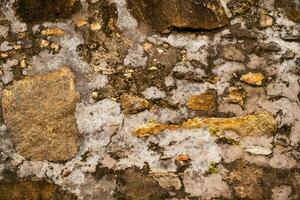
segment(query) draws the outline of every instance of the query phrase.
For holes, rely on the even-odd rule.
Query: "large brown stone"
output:
[[[201,29],[205,29],[209,30],[219,28],[224,26],[228,24],[228,18],[223,8],[218,0],[151,0],[127,0],[128,6],[131,13],[139,22],[143,22],[151,26],[155,31],[163,32],[171,28],[184,28]]]
[[[3,200],[59,200],[73,200],[77,199],[75,195],[69,194],[63,191],[57,186],[53,184],[49,183],[45,181],[23,181],[25,182],[13,183],[0,183],[0,199]]]
[[[13,142],[17,151],[23,156],[29,159],[36,160],[63,161],[67,160],[75,156],[78,150],[77,141],[78,134],[74,112],[76,107],[76,103],[79,99],[79,93],[75,92],[74,76],[68,67],[63,67],[56,71],[48,74],[31,77],[15,82],[3,92],[3,96],[2,103],[5,121],[7,126],[11,133]]]
[[[78,0],[18,0],[15,2],[16,12],[21,19],[26,22],[33,22],[50,21],[54,21],[58,19],[67,18],[80,9],[80,1]]]

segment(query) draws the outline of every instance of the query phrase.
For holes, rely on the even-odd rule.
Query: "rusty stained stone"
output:
[[[217,108],[217,95],[215,91],[211,91],[198,95],[191,96],[188,100],[187,105],[190,110],[199,111],[215,111]]]
[[[61,190],[58,186],[51,183],[47,183],[46,181],[22,181],[24,182],[10,183],[0,183],[0,199],[3,200],[57,200],[75,200],[77,199],[75,195],[71,194],[69,194]]]
[[[230,118],[194,118],[188,120],[182,124],[178,125],[170,125],[159,123],[149,123],[141,126],[136,129],[134,133],[137,137],[143,137],[147,136],[156,135],[166,130],[188,129],[199,128],[211,128],[220,132],[227,130],[233,131],[237,133],[241,136],[247,136],[268,135],[272,135],[276,130],[276,122],[273,116],[270,113],[265,112],[261,113]]]
[[[40,75],[26,78],[15,82],[9,87],[4,90],[2,102],[4,116],[6,124],[11,133],[13,142],[17,151],[23,156],[29,159],[35,160],[64,161],[74,157],[77,154],[78,148],[77,144],[78,132],[74,115],[76,104],[80,97],[79,93],[75,91],[74,75],[67,66],[45,75]]]
[[[164,32],[172,28],[180,28],[203,29],[210,30],[220,28],[228,24],[228,18],[224,10],[219,1],[215,0],[163,0],[165,1],[157,0],[127,0],[127,4],[130,12],[138,21],[147,24],[155,30],[159,32]]]
[[[129,95],[123,95],[121,98],[121,107],[124,112],[124,113],[129,114],[135,114],[144,110],[148,109],[150,105],[148,101],[144,99],[137,96]]]

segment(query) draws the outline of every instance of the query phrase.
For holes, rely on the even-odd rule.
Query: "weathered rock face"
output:
[[[74,195],[65,193],[57,186],[53,184],[45,182],[46,181],[36,181],[32,182],[28,181],[23,181],[25,182],[15,183],[10,183],[0,184],[0,199],[3,200],[39,200],[37,199],[50,200],[58,199],[63,200],[73,200],[77,199]]]
[[[68,68],[64,67],[56,71],[45,75],[36,76],[14,82],[12,86],[6,89],[3,94],[2,105],[6,124],[12,134],[12,138],[17,151],[23,156],[29,159],[37,160],[64,161],[69,159],[75,156],[77,152],[77,129],[74,114],[76,103],[79,99],[79,94],[75,91],[74,76]]]
[[[224,26],[228,24],[228,19],[223,8],[217,0],[167,0],[163,1],[157,0],[127,0],[128,6],[132,14],[138,21],[143,22],[151,26],[155,31],[163,32],[170,28],[184,28],[201,29],[205,29],[209,30],[219,28]]]
[[[22,20],[27,22],[46,21],[52,21],[58,18],[64,18],[69,16],[73,13],[77,11],[79,9],[80,1],[76,0],[18,0],[15,5],[17,9],[16,10],[18,14],[22,19]]]

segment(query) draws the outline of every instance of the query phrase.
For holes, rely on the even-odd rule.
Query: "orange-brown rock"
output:
[[[64,161],[74,157],[77,154],[78,148],[77,144],[78,132],[74,115],[76,104],[80,96],[75,90],[74,76],[68,67],[64,67],[48,74],[29,77],[15,82],[10,86],[4,90],[2,102],[4,116],[6,124],[11,134],[14,145],[17,151],[23,156],[29,159],[36,160]]]
[[[241,136],[272,135],[276,129],[276,122],[273,116],[269,113],[265,112],[266,113],[261,113],[257,114],[241,116],[242,117],[224,118],[196,118],[189,120],[182,125],[183,128],[202,128],[206,127],[215,129],[220,131],[229,130],[236,132]]]
[[[144,137],[158,134],[165,130],[169,128],[169,126],[165,124],[157,123],[150,122],[142,126],[137,128],[135,131],[135,135],[137,135],[139,137]]]
[[[146,23],[150,26],[156,31],[163,32],[171,28],[184,28],[201,29],[205,29],[209,30],[219,28],[224,26],[228,24],[228,18],[222,6],[219,1],[215,0],[149,0],[127,0],[128,7],[132,15],[140,22]]]
[[[265,112],[256,114],[230,118],[196,118],[188,120],[180,125],[170,125],[158,123],[149,123],[139,127],[135,130],[135,134],[139,137],[143,137],[147,136],[156,135],[166,130],[186,129],[201,128],[211,128],[221,132],[226,130],[230,130],[235,132],[241,136],[247,136],[268,135],[272,135],[276,130],[276,122],[274,118],[270,113]]]
[[[144,99],[137,96],[129,95],[123,95],[121,98],[121,106],[124,113],[130,114],[134,114],[142,111],[148,109],[150,105],[148,101]]]
[[[217,108],[217,95],[214,93],[216,92],[206,92],[206,93],[198,95],[191,96],[188,100],[187,105],[189,109],[196,111],[215,111]]]
[[[0,199],[3,200],[57,200],[73,200],[77,199],[75,195],[69,194],[63,191],[57,186],[53,184],[45,182],[46,181],[23,181],[25,182],[13,183],[0,183]]]
[[[242,75],[240,79],[241,81],[253,86],[262,86],[263,82],[263,81],[265,78],[263,74],[259,72],[258,73],[250,72],[249,73]]]

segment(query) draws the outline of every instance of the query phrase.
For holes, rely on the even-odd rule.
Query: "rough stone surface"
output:
[[[0,199],[3,200],[37,200],[41,199],[46,200],[54,200],[58,199],[63,200],[75,200],[77,199],[75,195],[69,194],[63,191],[56,185],[42,181],[36,181],[32,182],[28,181],[24,181],[22,182],[16,183],[0,184]]]
[[[189,0],[177,0],[173,1],[169,0],[163,1],[154,0],[156,1],[141,0],[135,1],[131,0],[127,0],[128,5],[129,9],[133,15],[139,21],[149,24],[153,29],[161,32],[165,31],[170,28],[181,28],[204,29],[208,29],[208,30],[222,27],[228,24],[228,20],[225,12],[223,7],[218,1],[212,0],[193,1]]]
[[[10,131],[16,149],[20,154],[29,159],[36,160],[64,161],[74,157],[77,153],[78,149],[77,142],[78,132],[76,126],[74,114],[76,103],[79,99],[79,95],[75,90],[74,76],[68,68],[64,67],[54,72],[44,75],[36,76],[15,82],[3,92],[3,96],[2,103],[4,116],[6,124]]]
[[[157,200],[268,199],[300,199],[300,120],[300,67],[300,47],[299,0],[73,0],[0,0],[0,99],[15,87],[16,83],[25,83],[37,77],[45,77],[64,66],[68,66],[76,76],[65,76],[65,80],[74,81],[81,100],[73,89],[65,89],[57,86],[60,81],[45,82],[22,88],[14,97],[31,94],[12,101],[9,107],[1,104],[0,121],[0,189],[8,189],[26,197],[32,191],[29,187],[15,186],[22,182],[35,188],[33,199],[44,195],[44,183],[53,183],[58,190],[50,195],[51,199],[64,199],[60,194],[68,194],[80,200],[116,200],[153,199]],[[25,144],[32,156],[45,156],[38,160],[24,156],[16,144]],[[46,125],[56,128],[70,134],[52,135],[48,137],[42,133],[50,133]],[[13,136],[16,129],[24,131],[17,143]],[[29,139],[31,128],[44,128]],[[66,111],[58,116],[51,115],[62,110]],[[35,106],[49,107],[49,112]],[[63,149],[67,149],[73,152],[57,153]],[[68,140],[72,140],[73,148],[68,147]],[[35,101],[42,96],[44,104]],[[35,119],[42,116],[47,122]],[[80,137],[75,135],[76,124]],[[21,114],[26,114],[26,119],[20,118]],[[60,160],[48,160],[49,156]],[[60,158],[70,153],[69,158]],[[33,88],[38,88],[39,96]],[[11,117],[7,119],[7,109]]]

